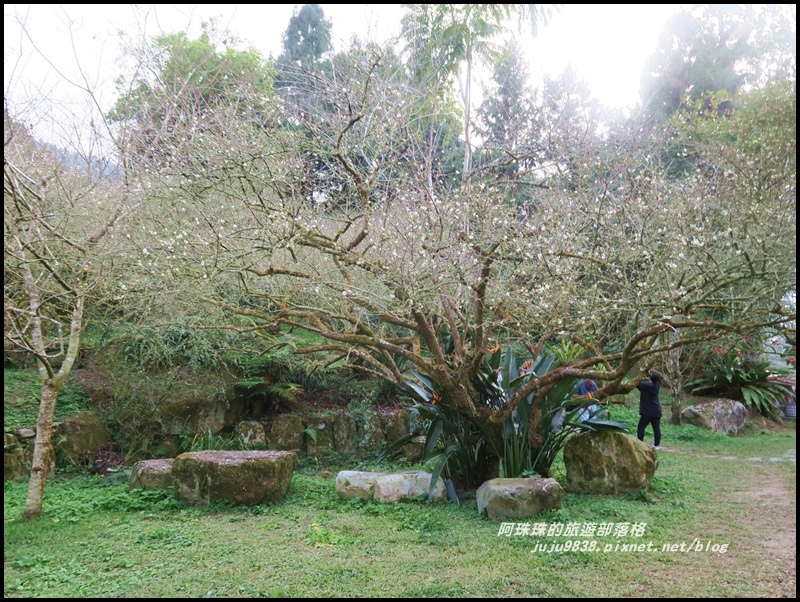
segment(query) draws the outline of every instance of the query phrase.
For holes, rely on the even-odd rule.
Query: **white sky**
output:
[[[535,39],[524,31],[515,35],[527,51],[530,70],[536,82],[546,74],[558,75],[569,63],[589,84],[596,99],[609,107],[630,108],[636,105],[644,60],[654,51],[667,18],[685,5],[642,4],[638,5],[565,5]],[[21,5],[5,4],[4,9],[4,86],[6,95],[12,97],[45,96],[49,93],[62,94],[57,73],[34,52],[30,41],[21,35],[17,17],[24,18],[31,37],[38,47],[58,69],[70,76],[75,76],[76,55],[92,81],[101,84],[102,102],[110,106],[113,95],[113,79],[120,71],[114,60],[119,56],[117,31],[136,32],[144,12],[136,13],[130,5],[43,5]],[[222,27],[229,29],[267,55],[277,56],[281,49],[281,37],[296,5],[234,4],[228,5],[216,4],[194,5],[151,5],[145,22],[149,35],[188,29],[192,33],[197,33],[201,21],[211,16],[219,16]],[[399,5],[322,4],[333,25],[333,36],[337,49],[343,48],[353,34],[381,41],[399,33],[402,10]],[[74,31],[74,48],[69,36],[70,28]]]

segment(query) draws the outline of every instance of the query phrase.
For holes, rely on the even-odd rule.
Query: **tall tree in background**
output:
[[[311,72],[318,65],[322,57],[331,50],[331,33],[332,25],[329,19],[325,17],[322,7],[317,4],[306,4],[293,14],[283,35],[282,46],[283,51],[278,60],[278,69],[284,66]]]
[[[403,30],[413,51],[429,57],[418,62],[439,74],[436,79],[447,80],[452,75],[457,75],[463,108],[464,160],[462,170],[462,182],[468,187],[471,179],[473,150],[472,135],[472,94],[473,70],[479,62],[496,59],[500,51],[499,37],[504,31],[509,20],[516,15],[520,21],[530,18],[531,30],[535,36],[539,24],[547,21],[552,10],[541,5],[488,4],[484,5],[468,4],[406,5],[408,12],[403,21]]]
[[[796,38],[793,30],[796,19],[796,7],[792,5],[749,5],[705,4],[677,14],[669,20],[661,37],[658,50],[648,60],[643,77],[642,100],[652,119],[660,120],[683,108],[688,108],[709,93],[725,91],[731,96],[745,84],[761,85],[769,78],[796,77]]]
[[[175,132],[187,133],[186,124],[200,125],[206,115],[222,104],[230,111],[240,110],[243,98],[261,105],[273,89],[273,73],[266,60],[253,48],[238,49],[239,43],[231,33],[219,31],[214,21],[202,23],[201,35],[193,40],[184,32],[160,35],[151,40],[129,44],[125,56],[131,62],[130,73],[117,79],[118,99],[107,117],[118,126],[119,137],[139,149],[138,156],[160,157],[166,163],[179,149],[182,140],[175,137]],[[196,128],[190,132],[192,136],[202,136],[202,128]]]
[[[704,114],[712,107],[721,115],[731,116],[738,102],[747,102],[751,107],[737,118],[730,119],[729,124],[741,123],[740,117],[745,114],[752,116],[753,95],[736,95],[747,88],[760,88],[780,80],[792,81],[796,80],[796,7],[792,5],[697,5],[691,9],[676,14],[668,23],[661,37],[658,50],[650,57],[643,76],[642,98],[645,115],[651,127],[672,132],[657,154],[672,178],[677,180],[695,176],[698,163],[717,164],[719,159],[697,151],[705,146],[697,136],[705,136],[704,130],[695,131],[695,137],[685,135],[685,126],[675,129],[681,118],[674,119],[679,113]],[[671,374],[672,422],[680,425],[681,377],[686,366],[682,366],[680,353],[674,349],[667,354]],[[671,336],[677,340],[682,334],[676,331]],[[736,172],[730,164],[726,169],[728,173]]]
[[[540,108],[536,106],[535,92],[528,85],[529,75],[527,65],[522,57],[522,51],[518,44],[512,41],[506,45],[495,63],[491,81],[484,91],[484,100],[477,112],[477,130],[483,140],[480,159],[485,166],[492,165],[499,178],[512,176],[521,182],[518,171],[536,166],[540,161],[543,148],[538,135],[542,127]],[[519,191],[515,189],[514,194],[518,195]]]

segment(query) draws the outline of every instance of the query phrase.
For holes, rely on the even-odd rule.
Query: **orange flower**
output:
[[[438,393],[434,392],[433,391],[432,398],[431,404],[436,405],[441,399],[440,395]]]
[[[532,367],[533,363],[531,359],[529,359],[524,362],[521,368],[524,371],[529,373]]]

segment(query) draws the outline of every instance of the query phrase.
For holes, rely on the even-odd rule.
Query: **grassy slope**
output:
[[[4,431],[9,432],[19,428],[28,427],[36,425],[41,392],[41,385],[38,372],[32,369],[24,370],[12,370],[4,369]],[[87,409],[88,401],[80,387],[76,386],[71,376],[60,393],[56,409],[55,420],[59,421],[74,413]]]

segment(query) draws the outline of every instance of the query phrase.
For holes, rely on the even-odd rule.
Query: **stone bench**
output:
[[[422,496],[427,496],[432,475],[422,471],[411,471],[396,473],[353,471],[341,471],[336,478],[336,492],[342,499],[351,499],[355,498],[368,499],[373,498],[384,503],[415,500]],[[434,492],[432,499],[443,499],[446,494],[444,483],[440,478]]]
[[[563,489],[556,479],[548,478],[496,478],[483,483],[476,492],[477,509],[479,514],[486,514],[489,519],[510,519],[527,517],[558,507],[563,496]]]
[[[296,453],[283,451],[200,451],[181,454],[174,460],[171,472],[175,498],[192,505],[203,505],[222,500],[228,500],[239,505],[256,505],[266,501],[279,501],[284,499],[290,487],[296,460]]]

